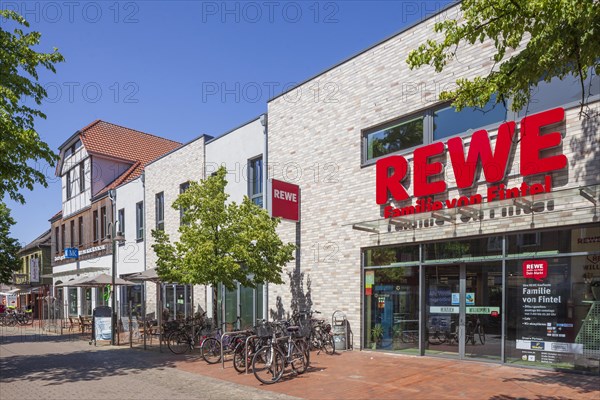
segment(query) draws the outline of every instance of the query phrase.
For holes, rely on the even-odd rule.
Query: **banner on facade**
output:
[[[32,258],[30,261],[30,282],[32,283],[37,282],[35,283],[39,282],[40,273],[39,268],[40,268],[39,263],[40,259],[38,258]]]

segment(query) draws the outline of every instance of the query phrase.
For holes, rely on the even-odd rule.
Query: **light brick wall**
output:
[[[319,76],[269,103],[269,177],[300,184],[302,207],[300,272],[304,273],[303,288],[305,298],[328,319],[337,308],[348,314],[356,348],[361,344],[361,247],[429,240],[530,229],[531,213],[489,220],[489,209],[482,222],[449,224],[433,228],[426,227],[393,233],[373,234],[353,230],[351,225],[358,222],[381,219],[381,210],[375,201],[375,165],[361,167],[361,139],[363,130],[432,106],[436,103],[440,91],[452,87],[457,78],[486,74],[492,66],[493,47],[488,43],[462,48],[443,73],[437,74],[429,66],[411,71],[406,63],[409,51],[434,36],[432,26],[440,18],[451,18],[457,11],[457,7],[414,27]],[[600,183],[600,166],[597,139],[597,122],[592,126],[580,119],[577,108],[567,111],[566,122],[557,126],[564,136],[560,151],[567,156],[570,165],[564,170],[553,174],[554,191]],[[591,205],[576,194],[570,199],[555,200],[555,211],[536,213],[535,228],[593,222]],[[292,300],[289,278],[284,273],[285,285],[269,285],[269,308],[274,311],[277,297],[281,297],[285,311],[290,313]],[[519,160],[519,146],[515,145],[514,158],[507,187],[519,186],[522,180],[516,173]],[[283,221],[279,229],[282,240],[293,243],[296,237],[295,224]],[[460,195],[454,186],[454,177],[450,167],[446,174],[450,190],[445,198],[452,199]],[[485,195],[486,185],[479,183],[474,190]],[[296,264],[287,265],[287,272],[293,271]],[[412,154],[406,156],[412,164]]]
[[[179,194],[180,184],[190,181],[198,181],[204,178],[205,148],[205,137],[203,136],[146,166],[145,171],[145,235],[146,269],[156,267],[156,255],[151,246],[154,242],[150,231],[156,228],[155,209],[155,194],[164,192],[164,222],[165,232],[170,235],[171,242],[179,239],[178,229],[180,225],[180,211],[171,207]],[[195,312],[200,307],[206,311],[205,286],[194,286],[194,302]],[[156,284],[147,284],[147,290],[148,312],[154,312],[156,308]]]

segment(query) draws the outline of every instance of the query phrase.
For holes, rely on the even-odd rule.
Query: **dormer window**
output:
[[[65,158],[67,158],[74,154],[81,146],[82,144],[80,139],[77,139],[70,147],[65,150]]]

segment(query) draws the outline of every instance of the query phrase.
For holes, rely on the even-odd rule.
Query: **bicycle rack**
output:
[[[332,326],[335,350],[348,350],[349,347],[348,342],[348,324],[346,314],[340,310],[336,310],[332,315]],[[338,345],[338,342],[343,342],[343,346],[342,344]]]
[[[248,348],[249,342],[250,340],[258,337],[258,335],[252,335],[248,337],[245,342],[245,345],[246,353]],[[249,365],[247,358],[245,361],[245,373],[248,374],[248,363]],[[245,354],[244,356],[246,356]]]
[[[244,331],[236,331],[226,332],[221,335],[220,342],[220,346],[221,359],[222,369],[224,369],[225,368],[224,363],[225,362],[224,358],[223,343],[223,339],[232,335],[238,334],[246,332],[246,330],[242,330]]]

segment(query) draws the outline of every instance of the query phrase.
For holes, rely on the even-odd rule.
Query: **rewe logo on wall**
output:
[[[425,197],[447,192],[447,183],[440,177],[435,177],[443,171],[443,163],[438,161],[430,162],[430,158],[443,156],[447,148],[458,189],[465,189],[474,186],[478,167],[482,168],[485,181],[490,184],[497,183],[505,179],[512,150],[519,142],[520,150],[520,174],[525,177],[563,169],[568,163],[565,155],[544,156],[543,152],[561,145],[562,137],[559,132],[541,133],[541,128],[564,121],[564,108],[556,108],[523,118],[521,122],[520,137],[516,138],[516,123],[512,121],[500,124],[494,150],[492,147],[488,132],[482,129],[473,133],[466,156],[462,137],[450,138],[446,144],[438,142],[417,148],[413,154],[412,179],[413,193],[415,197]],[[401,201],[411,198],[402,182],[409,178],[409,163],[403,155],[393,155],[376,161],[376,204],[386,204],[391,196],[394,200]],[[524,183],[518,188],[507,189],[502,184],[488,188],[488,201],[547,192],[551,190],[551,176],[546,176],[544,185],[534,184],[530,186]],[[443,208],[445,203],[419,200],[411,213],[429,211]],[[385,213],[387,217],[403,215],[399,210],[389,206]],[[471,204],[481,202],[483,196],[475,195]],[[457,200],[446,201],[448,207],[456,206]]]

